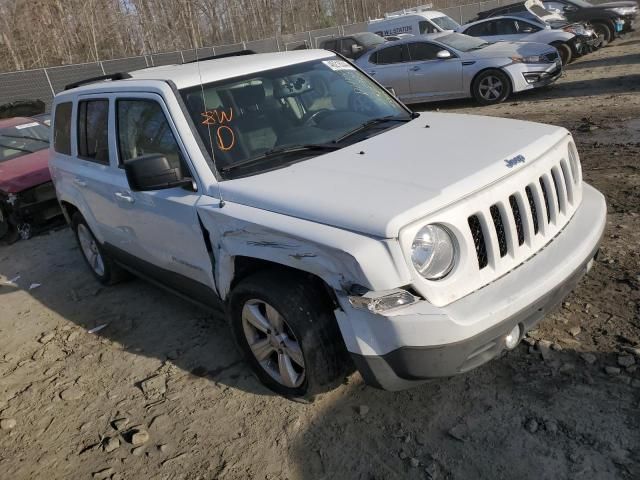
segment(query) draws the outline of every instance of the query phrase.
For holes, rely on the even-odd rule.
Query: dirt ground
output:
[[[357,372],[311,404],[293,403],[270,393],[254,379],[234,349],[221,315],[207,313],[138,279],[105,289],[89,275],[69,229],[63,229],[0,249],[0,479],[160,478],[209,479],[583,479],[640,479],[640,186],[640,36],[625,38],[600,51],[576,61],[556,85],[541,92],[517,96],[501,106],[480,108],[466,101],[419,107],[560,124],[574,133],[582,159],[585,179],[606,194],[609,210],[607,228],[597,265],[558,311],[547,318],[516,350],[466,375],[434,381],[411,390],[391,394],[364,386]],[[93,334],[87,330],[106,324],[105,328]]]

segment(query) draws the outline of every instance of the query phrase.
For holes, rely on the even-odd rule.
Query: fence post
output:
[[[106,74],[102,61],[100,61],[98,62],[101,69],[103,75],[107,75]]]
[[[462,7],[460,4],[459,8],[459,12],[460,24],[461,24],[465,23],[463,22],[462,11]]]
[[[53,87],[49,76],[46,68],[43,69],[43,70],[48,83],[51,91],[52,93],[52,97],[55,96],[55,91]]]
[[[180,54],[182,63],[183,65],[185,62],[183,52],[184,51],[180,50]]]
[[[309,38],[309,42],[310,48],[317,48],[317,44],[316,46],[313,42],[313,40],[311,35],[311,31],[308,31],[307,33]]]

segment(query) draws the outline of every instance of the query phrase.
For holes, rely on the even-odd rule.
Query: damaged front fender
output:
[[[397,242],[393,240],[376,238],[322,224],[238,204],[228,203],[221,209],[219,202],[206,197],[198,205],[198,214],[212,247],[213,276],[220,298],[225,299],[229,292],[234,276],[234,262],[236,257],[240,256],[269,261],[315,275],[336,291],[347,292],[354,284],[377,290],[395,288],[410,283],[410,277]]]

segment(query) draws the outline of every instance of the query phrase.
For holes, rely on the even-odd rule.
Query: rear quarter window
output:
[[[71,155],[71,126],[72,102],[64,102],[66,103],[61,103],[56,106],[54,117],[54,130],[53,134],[54,150],[59,153],[67,155]]]

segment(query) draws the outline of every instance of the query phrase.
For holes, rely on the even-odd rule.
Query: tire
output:
[[[557,43],[551,45],[556,48],[560,56],[563,66],[569,64],[572,60],[573,56],[572,51],[570,46],[565,43]]]
[[[309,401],[315,394],[329,390],[351,365],[332,311],[332,305],[311,281],[303,276],[277,270],[268,270],[254,274],[240,282],[231,292],[227,310],[228,320],[236,343],[256,377],[268,388],[278,394],[291,399]]]
[[[479,104],[484,105],[490,105],[500,103],[507,99],[511,93],[512,89],[511,82],[508,76],[502,70],[491,69],[480,72],[475,78],[472,84],[472,95]]]
[[[82,256],[94,277],[100,282],[105,285],[112,285],[122,280],[127,277],[126,272],[117,265],[105,254],[104,250],[91,231],[85,220],[78,211],[72,216],[72,227],[81,252]],[[94,254],[90,255],[89,251]]]
[[[593,28],[596,34],[601,40],[600,48],[607,46],[613,39],[613,33],[611,28],[607,24],[600,22],[592,22]]]

